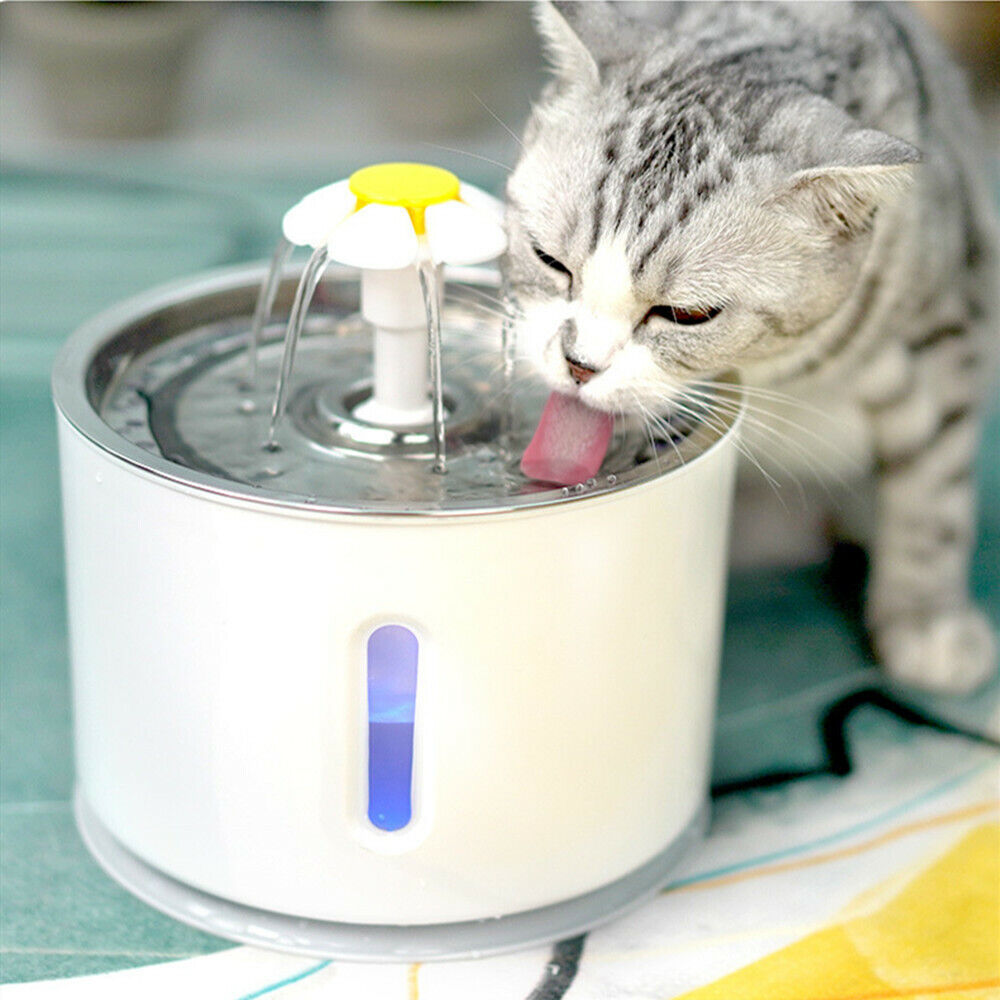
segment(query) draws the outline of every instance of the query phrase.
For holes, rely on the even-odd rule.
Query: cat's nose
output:
[[[577,385],[581,385],[586,383],[598,373],[596,369],[581,362],[566,352],[564,355],[569,373]]]

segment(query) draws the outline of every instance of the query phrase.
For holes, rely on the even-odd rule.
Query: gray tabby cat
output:
[[[519,308],[518,338],[551,385],[603,410],[661,414],[698,397],[698,381],[734,367],[750,387],[765,387],[848,414],[875,480],[875,529],[866,613],[876,651],[891,676],[926,687],[969,691],[992,674],[997,653],[993,628],[970,600],[967,577],[975,523],[974,460],[998,346],[996,307],[997,250],[992,202],[977,155],[976,127],[963,81],[915,14],[905,7],[871,3],[659,4],[639,23],[607,3],[561,3],[539,7],[539,21],[556,72],[527,125],[522,158],[508,184],[509,275]]]

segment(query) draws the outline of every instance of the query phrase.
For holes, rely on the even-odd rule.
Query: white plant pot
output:
[[[354,65],[365,103],[373,112],[405,135],[458,134],[493,121],[491,112],[506,121],[520,96],[516,89],[522,75],[523,52],[531,45],[530,7],[515,3],[432,3],[364,2],[327,5],[327,31],[338,53]]]
[[[11,29],[34,65],[49,114],[63,134],[91,137],[130,137],[152,135],[164,131],[174,120],[188,57],[198,34],[210,16],[211,4],[179,2],[112,4],[72,2],[20,3],[9,4],[6,11]]]

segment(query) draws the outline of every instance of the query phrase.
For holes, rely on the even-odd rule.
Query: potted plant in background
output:
[[[16,42],[34,67],[47,111],[56,127],[64,134],[108,138],[148,136],[163,132],[172,122],[185,69],[196,38],[212,12],[213,4],[153,2],[23,2],[5,5],[5,27],[15,35]]]
[[[526,53],[533,53],[537,47],[531,27],[531,5],[522,3],[401,0],[395,2],[326,4],[327,30],[340,56],[355,63],[371,90],[368,100],[396,129],[408,134],[458,134],[471,131],[489,120],[494,127],[491,111],[506,122],[512,108],[524,100],[520,90]]]

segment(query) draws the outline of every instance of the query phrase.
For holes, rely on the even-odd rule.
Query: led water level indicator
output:
[[[370,635],[367,646],[368,748],[368,819],[377,828],[389,832],[403,829],[412,819],[412,786],[415,710],[419,640],[413,632],[401,625],[386,625],[378,628]]]

